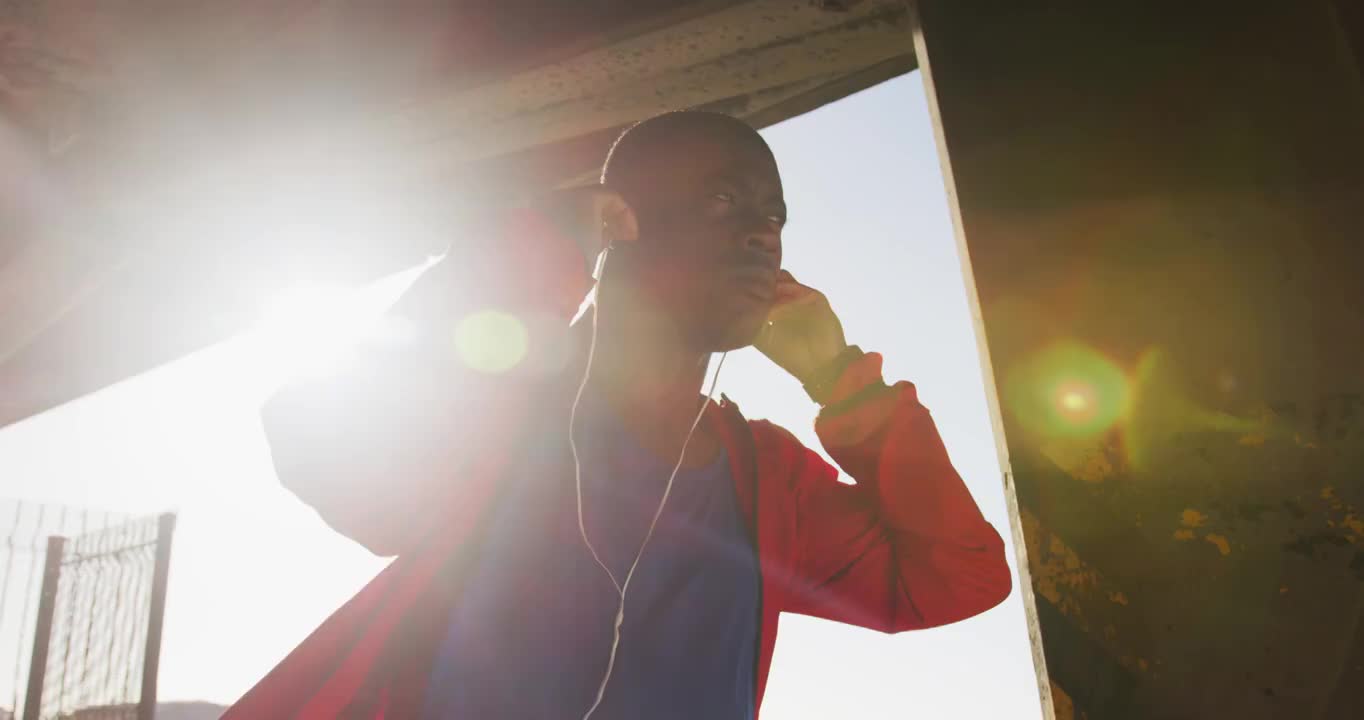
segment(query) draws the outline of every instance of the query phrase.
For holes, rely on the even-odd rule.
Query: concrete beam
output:
[[[15,157],[37,158],[35,170],[18,173],[0,163],[0,188],[21,188],[42,204],[0,197],[0,270],[0,340],[0,427],[227,337],[254,319],[263,300],[301,273],[330,284],[368,280],[460,244],[474,212],[593,174],[621,126],[662,110],[696,106],[720,109],[765,126],[913,69],[907,6],[898,0],[816,4],[771,0],[656,0],[562,4],[509,0],[499,3],[424,4],[393,11],[366,4],[177,4],[174,8],[55,3],[0,12],[0,32],[17,52],[0,52],[0,105],[10,126],[0,125],[0,161],[19,135],[29,139]]]

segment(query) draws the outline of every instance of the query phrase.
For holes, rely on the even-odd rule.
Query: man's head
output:
[[[601,182],[621,195],[634,211],[639,231],[636,241],[615,244],[603,283],[629,286],[632,295],[675,324],[685,341],[704,351],[721,351],[746,346],[754,340],[770,309],[781,259],[781,232],[787,216],[780,179],[772,153],[758,133],[740,120],[710,112],[680,111],[657,116],[634,125],[620,136],[607,156]]]

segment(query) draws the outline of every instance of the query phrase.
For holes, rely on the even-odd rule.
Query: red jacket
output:
[[[264,416],[279,477],[337,529],[379,554],[399,556],[234,705],[223,718],[407,718],[418,713],[442,626],[458,597],[464,564],[476,552],[486,507],[495,500],[504,460],[539,433],[566,427],[567,399],[580,366],[552,359],[573,357],[566,322],[589,287],[586,274],[563,271],[583,265],[575,247],[536,215],[524,211],[513,216],[471,260],[438,264],[394,309],[421,331],[407,348],[373,352],[342,380],[296,382],[267,403]],[[1000,536],[984,519],[946,454],[930,415],[909,383],[884,384],[880,356],[869,352],[846,368],[815,425],[822,444],[856,485],[839,483],[837,470],[783,429],[766,421],[745,421],[727,399],[710,409],[732,463],[737,494],[757,546],[762,580],[756,703],[761,704],[781,612],[796,612],[891,633],[948,624],[981,613],[1008,597],[1011,582]],[[488,306],[512,313],[529,329],[529,354],[515,371],[470,377],[450,343],[452,319]]]

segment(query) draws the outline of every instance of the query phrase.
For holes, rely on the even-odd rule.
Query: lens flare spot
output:
[[[487,310],[470,314],[458,324],[455,334],[455,345],[460,357],[470,368],[484,373],[497,374],[505,372],[515,367],[525,358],[528,345],[528,335],[525,325],[513,315],[495,310]]]
[[[1063,380],[1058,385],[1056,392],[1056,401],[1061,417],[1070,422],[1085,422],[1091,419],[1098,406],[1097,399],[1097,391],[1093,383],[1082,380]]]
[[[1157,464],[1157,452],[1163,448],[1167,452],[1176,446],[1175,438],[1195,434],[1226,434],[1242,446],[1260,446],[1283,435],[1287,429],[1277,425],[1272,414],[1255,417],[1240,417],[1205,405],[1195,400],[1188,388],[1197,386],[1197,375],[1180,365],[1170,351],[1161,347],[1151,347],[1143,351],[1136,364],[1132,384],[1132,403],[1125,429],[1124,442],[1130,465],[1140,470],[1152,468]]]
[[[1049,347],[1029,357],[1009,372],[1005,384],[1006,401],[1010,411],[1032,431],[1048,436],[1090,436],[1107,430],[1116,424],[1126,411],[1128,402],[1128,383],[1124,372],[1101,354],[1083,345],[1067,342]]]
[[[1061,398],[1062,408],[1068,411],[1075,412],[1084,410],[1088,405],[1087,399],[1083,393],[1074,390],[1063,393]]]

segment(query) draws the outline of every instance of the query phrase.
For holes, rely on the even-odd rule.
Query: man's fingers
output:
[[[779,307],[791,305],[803,305],[816,300],[823,296],[817,291],[794,281],[786,282],[778,281],[775,291],[774,302],[774,307]]]
[[[803,295],[819,295],[818,291],[800,282],[787,270],[783,269],[778,271],[776,283],[777,294],[779,298],[785,295],[792,297],[797,297]]]
[[[792,321],[806,314],[806,308],[810,307],[813,303],[818,302],[819,297],[818,293],[810,292],[809,294],[798,296],[784,301],[780,299],[774,302],[767,316],[767,322],[770,324],[784,326],[789,325]]]
[[[778,284],[775,291],[774,304],[779,305],[786,304],[797,300],[807,291],[802,286],[786,284]]]

